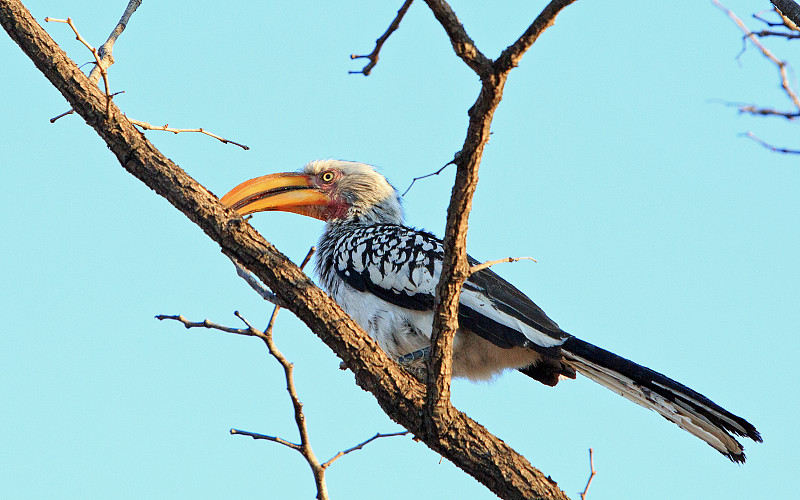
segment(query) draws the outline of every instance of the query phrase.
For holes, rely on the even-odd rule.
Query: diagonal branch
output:
[[[339,452],[330,459],[321,465],[323,468],[327,468],[340,458],[348,454],[361,449],[368,444],[378,439],[383,438],[407,435],[410,431],[402,431],[400,432],[390,433],[384,434],[378,433],[366,440],[348,449]]]
[[[761,53],[777,67],[779,71],[781,86],[788,97],[792,102],[795,108],[800,112],[800,97],[792,88],[790,84],[787,70],[788,64],[778,58],[760,42],[758,38],[744,23],[736,14],[716,0],[712,0],[712,3],[725,13],[739,28]],[[740,111],[753,113],[753,111],[740,108]]]
[[[141,4],[142,0],[130,0],[122,16],[104,44],[97,50],[97,55],[99,55],[99,59],[92,70],[89,75],[89,80],[95,84],[98,82],[102,75],[106,83],[106,93],[108,93],[107,70],[114,62],[113,55],[113,46],[117,39],[126,28],[131,16]],[[49,120],[53,123],[60,118],[74,112],[74,109],[69,110]]]
[[[443,0],[425,0],[431,10],[436,18],[445,30],[457,55],[482,78],[491,72],[491,60],[478,50],[473,41],[467,34],[465,29],[448,3]]]
[[[554,25],[557,15],[566,7],[577,0],[552,0],[544,9],[523,34],[513,44],[503,51],[494,64],[495,70],[506,72],[517,66],[523,55],[546,29]]]
[[[385,43],[394,31],[399,27],[400,23],[414,0],[405,0],[404,4],[402,5],[393,21],[382,36],[377,39],[375,47],[371,53],[366,55],[360,55],[352,54],[349,58],[354,59],[366,58],[370,61],[361,71],[349,71],[348,74],[363,74],[364,76],[368,76],[377,63],[379,58],[379,53]]]
[[[44,20],[47,22],[55,22],[68,24],[75,34],[77,40],[81,42],[92,54],[95,59],[95,68],[98,68],[103,80],[105,89],[106,101],[106,114],[109,114],[111,95],[107,72],[104,64],[99,55],[99,51],[85,40],[80,34],[75,25],[70,17],[65,20],[46,17]],[[51,122],[52,124],[55,120],[54,118]],[[63,114],[58,116],[65,116]]]
[[[744,135],[763,147],[770,150],[774,152],[786,154],[800,154],[800,150],[778,147],[768,143],[757,136],[751,132],[748,132]]]

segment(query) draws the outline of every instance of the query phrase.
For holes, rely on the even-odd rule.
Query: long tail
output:
[[[703,440],[734,462],[745,463],[744,448],[732,435],[747,437],[757,442],[763,441],[760,434],[752,424],[729,412],[697,392],[659,373],[576,338],[572,337],[561,346],[568,364],[579,373],[624,397],[644,407],[655,411],[665,418]]]

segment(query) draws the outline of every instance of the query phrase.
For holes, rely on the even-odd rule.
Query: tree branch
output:
[[[561,499],[568,498],[554,483],[506,444],[461,412],[453,409],[446,430],[436,439],[429,438],[422,416],[426,403],[422,386],[388,357],[366,333],[302,272],[234,212],[220,203],[216,197],[158,151],[124,116],[112,101],[109,115],[104,114],[105,96],[77,67],[37,23],[19,0],[0,0],[0,24],[39,69],[105,142],[124,168],[180,210],[222,248],[223,253],[235,258],[260,279],[316,334],[337,354],[354,374],[358,385],[373,394],[387,415],[402,425],[431,448],[470,474],[500,497],[511,499],[547,498]]]
[[[375,47],[371,53],[367,55],[361,55],[351,54],[350,58],[353,59],[366,58],[370,61],[361,71],[349,71],[349,74],[363,74],[364,76],[368,76],[377,63],[379,58],[379,53],[385,43],[393,32],[397,30],[404,16],[412,4],[413,0],[405,0],[404,4],[402,5],[393,21],[382,36],[377,39]]]
[[[473,41],[467,34],[465,29],[448,3],[443,0],[425,0],[431,10],[436,18],[445,30],[457,55],[482,78],[491,72],[491,60],[478,50]]]
[[[453,410],[449,401],[453,340],[458,327],[458,309],[461,288],[471,272],[466,253],[466,237],[473,196],[478,180],[478,171],[484,149],[490,137],[490,128],[494,113],[501,101],[505,82],[509,73],[544,30],[552,25],[557,14],[573,1],[555,0],[548,5],[519,39],[501,55],[501,63],[497,64],[486,58],[474,45],[448,4],[443,0],[425,0],[446,31],[457,55],[481,78],[481,89],[475,104],[470,108],[467,134],[462,148],[453,161],[457,169],[447,214],[447,225],[443,242],[444,256],[440,278],[436,291],[430,363],[427,380],[426,411],[427,429],[434,437],[440,433],[440,426],[450,418]]]
[[[104,44],[98,50],[99,59],[92,70],[89,75],[89,80],[96,84],[101,76],[105,79],[106,91],[108,94],[107,69],[114,63],[113,54],[113,46],[117,39],[126,28],[131,16],[141,4],[142,0],[130,0],[122,16]],[[70,110],[58,115],[49,121],[53,123],[60,118],[74,112],[71,108]]]
[[[484,262],[476,265],[472,265],[469,270],[469,274],[471,275],[475,273],[488,268],[496,264],[503,263],[508,263],[517,262],[521,260],[530,260],[534,262],[538,262],[537,260],[531,257],[508,257],[506,258],[498,259]]]
[[[221,137],[202,128],[188,129],[181,129],[171,128],[167,125],[159,126],[155,126],[143,121],[130,118],[128,119],[131,123],[146,130],[151,130],[171,132],[175,134],[188,132],[204,134],[216,139],[225,144],[233,144],[245,150],[249,150],[249,147],[240,143]]]
[[[784,148],[774,146],[761,139],[754,134],[749,132],[744,135],[765,148],[770,150],[774,152],[786,154],[800,154],[800,150]]]
[[[596,471],[594,467],[593,458],[593,450],[591,447],[589,450],[590,474],[585,487],[584,491],[580,494],[581,500],[586,500],[589,488],[596,474]]]
[[[797,111],[800,112],[800,98],[791,86],[789,82],[787,69],[788,65],[786,62],[779,59],[759,41],[758,37],[750,30],[738,16],[718,1],[712,0],[713,4],[725,13],[739,28],[750,41],[758,48],[760,52],[778,68],[780,77],[781,86],[789,99],[790,99]],[[741,111],[753,113],[753,111]]]
[[[322,468],[327,468],[340,458],[348,454],[361,449],[368,444],[378,439],[383,438],[407,435],[409,431],[398,432],[385,434],[378,433],[366,440],[348,449],[339,452],[326,462],[322,464]]]

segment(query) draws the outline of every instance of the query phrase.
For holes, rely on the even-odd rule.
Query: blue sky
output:
[[[773,154],[739,135],[747,130],[779,145],[800,147],[790,122],[740,116],[722,101],[749,102],[788,108],[773,68],[751,49],[738,60],[740,33],[711,3],[652,4],[645,10],[584,1],[568,7],[511,74],[482,165],[468,241],[470,254],[482,260],[527,254],[537,259],[495,268],[532,297],[562,328],[584,339],[668,374],[757,425],[766,442],[747,445],[748,464],[736,466],[679,428],[584,379],[550,389],[512,372],[489,383],[454,382],[454,404],[530,459],[575,499],[588,478],[588,447],[594,448],[597,471],[589,499],[753,498],[784,495],[796,487],[788,469],[796,455],[798,316],[800,269],[797,258],[800,169],[796,157]],[[262,325],[272,309],[250,291],[215,244],[170,205],[124,171],[94,132],[74,115],[50,124],[48,119],[68,109],[64,100],[7,37],[1,42],[3,113],[0,130],[2,201],[2,341],[0,349],[0,483],[7,498],[313,498],[313,481],[301,456],[283,447],[228,435],[231,427],[297,439],[281,371],[258,340],[196,330],[152,319],[161,312],[237,325],[233,310]],[[316,2],[237,2],[226,5],[202,0],[191,4],[144,2],[115,47],[110,80],[116,103],[132,118],[177,127],[203,127],[253,148],[249,152],[199,135],[146,133],[161,151],[219,196],[249,177],[300,168],[308,160],[331,157],[374,163],[402,192],[415,176],[436,170],[460,150],[479,81],[459,59],[423,2],[417,2],[386,46],[371,77],[346,74],[362,66],[348,54],[369,52],[402,3]],[[375,434],[398,430],[323,344],[286,311],[279,317],[275,340],[294,364],[315,450],[322,460]],[[332,498],[452,498],[489,499],[495,495],[424,446],[405,437],[379,441],[337,462],[327,473]],[[493,58],[527,27],[546,2],[453,2],[453,7],[482,52]],[[101,45],[119,17],[126,2],[65,2],[26,1],[36,18],[71,16],[86,39]],[[404,199],[409,223],[442,235],[453,170],[416,184]],[[252,224],[287,255],[299,261],[319,235],[322,223],[291,214],[257,214]],[[44,27],[80,64],[91,58],[63,24]],[[742,18],[770,5],[732,0],[729,4]],[[797,46],[774,40],[778,56],[797,60]]]

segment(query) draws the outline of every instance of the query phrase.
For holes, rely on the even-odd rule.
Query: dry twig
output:
[[[151,130],[171,132],[176,134],[186,132],[200,133],[207,135],[220,141],[225,144],[233,144],[245,150],[249,150],[249,147],[240,143],[221,137],[202,128],[188,129],[182,129],[170,128],[168,124],[161,126],[155,126],[143,121],[130,118],[128,119],[131,123],[145,130]]]
[[[315,478],[318,499],[325,500],[329,498],[324,474],[327,468],[338,459],[345,455],[362,448],[371,442],[380,438],[407,435],[409,431],[384,434],[378,433],[370,438],[348,449],[339,452],[330,459],[324,463],[320,463],[312,449],[302,403],[299,398],[293,378],[293,365],[278,348],[273,339],[273,329],[280,306],[275,306],[266,329],[261,331],[253,327],[237,310],[234,314],[246,325],[246,328],[234,328],[223,326],[207,320],[200,322],[192,322],[181,315],[160,315],[155,317],[160,320],[169,319],[179,321],[187,328],[204,328],[242,335],[260,337],[265,343],[269,352],[283,368],[287,388],[293,407],[296,424],[300,437],[300,443],[295,443],[282,438],[238,429],[230,429],[231,435],[240,435],[250,437],[257,440],[265,440],[283,445],[300,453],[309,465]],[[315,252],[315,247],[311,247],[309,251],[299,267],[304,268]]]
[[[110,90],[106,65],[101,59],[98,50],[91,45],[81,36],[71,18],[68,17],[66,20],[46,17],[44,20],[47,22],[56,22],[68,24],[76,36],[76,39],[79,41],[91,52],[95,59],[96,68],[98,68],[103,79],[104,83],[106,99],[106,115],[110,115],[110,102],[112,97]],[[70,113],[68,112],[51,119],[51,124],[60,117]]]
[[[471,266],[469,270],[470,275],[492,266],[496,264],[503,263],[509,263],[516,262],[522,260],[530,260],[534,262],[538,262],[537,260],[531,257],[509,257],[485,262]]]
[[[789,82],[788,71],[788,64],[778,58],[760,42],[757,34],[751,31],[737,15],[717,0],[712,0],[713,4],[725,13],[739,28],[744,33],[744,37],[750,40],[759,51],[778,68],[779,72],[781,86],[787,96],[795,107],[796,111],[792,112],[780,112],[754,106],[745,106],[739,108],[741,112],[763,115],[778,115],[790,118],[800,116],[800,98]]]
[[[363,74],[364,76],[368,76],[377,63],[379,58],[379,52],[392,33],[397,29],[404,16],[412,4],[413,0],[406,0],[398,11],[397,15],[384,34],[376,40],[376,46],[370,54],[366,55],[361,55],[351,54],[350,58],[353,60],[362,58],[369,59],[369,63],[360,71],[349,71],[348,74]]]
[[[786,154],[800,154],[800,150],[784,148],[774,146],[768,143],[761,139],[751,132],[746,132],[745,136],[764,147],[774,152]]]
[[[415,183],[416,181],[424,179],[430,177],[439,175],[449,166],[455,163],[452,159],[451,161],[447,163],[436,171],[418,177],[414,177],[408,187],[402,194],[403,197],[408,193]]]
[[[580,494],[581,500],[586,500],[587,494],[592,481],[596,474],[593,461],[593,449],[591,448],[589,449],[590,469],[590,475],[587,481],[584,491]]]

